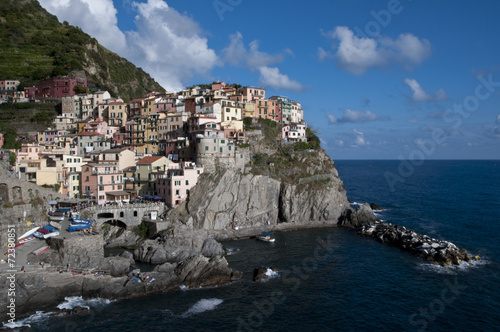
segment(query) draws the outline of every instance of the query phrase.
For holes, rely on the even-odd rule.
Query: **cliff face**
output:
[[[191,191],[189,200],[185,205],[173,210],[169,215],[169,219],[176,219],[192,225],[193,228],[209,230],[240,229],[293,222],[304,225],[320,221],[336,224],[339,218],[349,205],[343,185],[331,159],[322,151],[315,152],[291,154],[287,166],[279,167],[273,163],[262,168],[254,167],[246,167],[244,172],[234,169],[221,169],[217,172],[202,177],[195,188]]]

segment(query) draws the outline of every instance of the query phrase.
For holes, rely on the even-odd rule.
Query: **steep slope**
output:
[[[143,95],[150,91],[163,91],[162,87],[140,68],[135,67],[132,63],[101,46],[96,39],[92,38],[77,27],[73,27],[65,22],[61,24],[56,17],[48,13],[37,1],[29,0],[3,0],[0,9],[0,79],[19,79],[22,86],[30,86],[44,78],[73,73],[84,72],[96,89],[106,89],[115,96],[119,96],[127,100]]]
[[[279,136],[281,130],[280,125],[268,127],[262,120],[254,130],[247,130],[248,143],[237,147],[236,155],[246,155],[248,162],[244,169],[215,161],[214,171],[202,174],[196,186],[191,190],[189,200],[181,206],[171,211],[167,217],[171,220],[179,220],[197,229],[204,229],[216,233],[224,233],[224,230],[238,230],[239,234],[249,234],[259,229],[288,224],[298,227],[307,227],[320,224],[336,225],[341,217],[348,211],[355,215],[350,206],[343,184],[331,159],[321,148],[315,150],[295,151],[295,144],[281,146]]]

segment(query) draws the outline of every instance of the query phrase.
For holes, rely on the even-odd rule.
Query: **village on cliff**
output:
[[[190,87],[178,92],[150,92],[145,96],[125,102],[120,98],[112,98],[108,91],[77,94],[75,87],[87,88],[86,78],[64,76],[43,80],[36,86],[17,91],[18,80],[0,80],[1,99],[15,102],[30,101],[42,101],[48,98],[61,100],[61,113],[52,121],[53,125],[45,131],[24,134],[21,149],[11,151],[16,154],[16,160],[12,170],[17,178],[35,183],[41,186],[52,186],[61,194],[71,198],[87,198],[98,204],[110,202],[127,202],[139,198],[162,200],[169,207],[181,204],[188,197],[190,189],[195,186],[201,173],[215,170],[215,161],[238,166],[249,162],[248,157],[236,150],[248,144],[246,129],[256,118],[281,123],[281,144],[306,142],[306,124],[301,104],[282,96],[266,97],[266,89],[217,82]],[[0,132],[0,148],[3,140]]]

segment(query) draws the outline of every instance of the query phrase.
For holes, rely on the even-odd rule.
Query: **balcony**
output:
[[[99,182],[99,186],[108,185],[118,184],[119,185],[124,183],[121,181],[115,180],[113,181],[105,181]]]
[[[122,174],[122,171],[120,170],[116,170],[114,171],[111,170],[107,171],[92,171],[93,176],[94,175],[107,174]]]

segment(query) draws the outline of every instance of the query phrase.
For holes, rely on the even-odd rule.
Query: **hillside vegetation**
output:
[[[2,0],[0,7],[0,79],[17,79],[21,81],[21,87],[34,85],[43,78],[70,74],[83,71],[94,88],[107,90],[115,97],[122,97],[125,101],[142,96],[149,91],[163,91],[163,88],[141,69],[100,45],[95,38],[90,37],[79,28],[70,25],[66,22],[60,23],[57,18],[49,13],[35,0]]]

